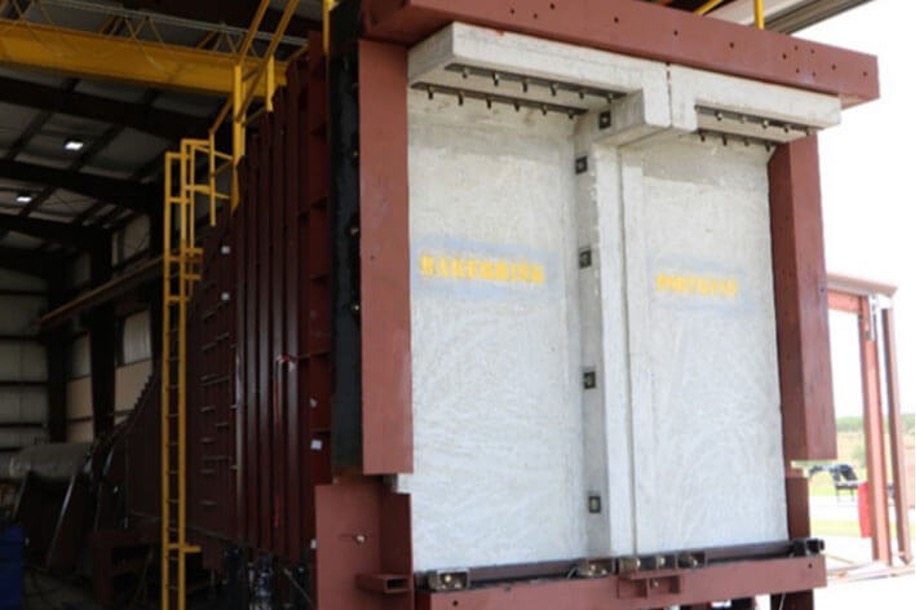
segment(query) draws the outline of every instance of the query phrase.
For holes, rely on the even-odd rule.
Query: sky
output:
[[[916,406],[916,219],[916,112],[916,77],[912,66],[916,56],[916,35],[912,29],[916,19],[916,0],[877,0],[833,18],[797,34],[802,38],[877,55],[882,99],[843,112],[842,124],[819,135],[822,199],[828,272],[888,283],[898,287],[894,302],[902,410],[912,412]],[[861,414],[862,405],[856,318],[848,314],[831,313],[831,344],[836,412],[838,416]]]

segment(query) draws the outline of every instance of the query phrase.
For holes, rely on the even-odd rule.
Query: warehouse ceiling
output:
[[[139,214],[160,212],[162,153],[174,147],[181,137],[204,136],[224,100],[220,97],[144,88],[127,84],[73,78],[48,72],[16,70],[0,63],[0,215],[0,259],[20,256],[21,250],[72,251],[87,226],[115,229]],[[130,0],[120,3],[97,0],[0,0],[0,26],[0,37],[6,24],[16,22],[27,27],[51,26],[137,40],[138,44],[164,43],[228,52],[238,43],[258,7],[258,0],[223,2],[216,0]],[[287,56],[303,44],[306,34],[320,25],[320,0],[301,2],[278,55]],[[262,30],[269,35],[277,25],[284,2],[277,1],[264,19]],[[56,40],[42,40],[43,33],[36,32],[35,38],[52,46]]]
[[[220,97],[143,88],[127,84],[74,78],[50,72],[25,71],[9,68],[0,61],[0,263],[25,251],[71,252],[91,228],[115,229],[141,213],[157,214],[161,208],[162,154],[183,137],[204,135],[223,102]],[[96,0],[0,0],[0,31],[14,21],[34,27],[46,25],[133,39],[139,44],[164,43],[229,52],[253,18],[259,0],[126,0],[119,2]],[[767,0],[769,27],[790,32],[868,0]],[[321,0],[302,0],[279,53],[287,56],[303,44],[307,32],[320,26]],[[753,21],[753,0],[724,0],[709,15],[745,24]],[[286,0],[274,0],[261,28],[271,33],[279,21]],[[707,4],[702,0],[653,0],[670,8],[694,11]]]

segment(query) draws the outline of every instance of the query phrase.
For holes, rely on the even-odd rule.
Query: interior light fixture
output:
[[[76,152],[81,150],[84,148],[85,144],[84,140],[73,138],[67,138],[64,143],[64,150]]]
[[[32,202],[34,197],[31,193],[27,192],[19,192],[16,197],[15,201],[20,204],[28,204]]]

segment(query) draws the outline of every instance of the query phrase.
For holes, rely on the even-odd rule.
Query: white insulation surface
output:
[[[766,154],[762,147],[734,148],[672,141],[639,155],[625,155],[624,206],[626,219],[630,363],[635,494],[636,551],[647,552],[781,539],[786,537],[782,448],[770,248]]]
[[[787,537],[768,215],[767,150],[759,144],[726,146],[718,139],[699,140],[688,99],[713,107],[819,127],[837,122],[838,101],[793,90],[782,108],[783,89],[588,50],[578,60],[575,47],[455,24],[410,52],[411,83],[455,83],[454,63],[519,74],[541,67],[535,76],[626,93],[612,104],[614,126],[599,129],[597,109],[576,118],[472,100],[459,105],[455,97],[411,91],[409,161],[415,474],[398,476],[398,490],[411,494],[414,567],[420,570],[578,558],[586,555],[643,553],[783,539]],[[594,371],[597,388],[583,389],[584,373]],[[601,498],[601,512],[588,512],[588,496]],[[591,264],[579,269],[580,250],[591,250]],[[587,172],[574,172],[575,160],[587,157]]]
[[[410,134],[413,367],[414,388],[415,474],[406,484],[413,493],[414,564],[417,568],[465,564],[469,557],[486,564],[578,555],[583,546],[581,426],[574,323],[574,236],[570,232],[573,184],[567,164],[572,155],[568,118],[545,122],[505,115],[490,117],[441,113],[423,104],[412,114]],[[439,265],[443,259],[449,272],[455,260],[480,278],[420,274],[420,258],[429,256]],[[511,281],[511,263],[543,266],[543,282]],[[508,281],[495,280],[499,263],[507,264]],[[483,279],[485,264],[491,264],[494,279]]]

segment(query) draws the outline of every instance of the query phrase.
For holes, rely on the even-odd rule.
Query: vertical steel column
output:
[[[802,473],[791,466],[795,460],[834,459],[836,455],[835,417],[833,404],[827,308],[827,283],[822,226],[817,143],[815,136],[778,147],[768,165],[770,196],[771,234],[779,365],[784,460],[786,469],[787,520],[790,538],[810,536],[808,485]],[[813,591],[804,591],[770,597],[772,606],[781,610],[811,610],[814,606]]]
[[[872,296],[862,296],[859,301],[860,305],[858,321],[859,325],[859,339],[864,410],[864,424],[866,455],[866,465],[868,473],[868,502],[871,509],[870,513],[872,548],[874,559],[888,564],[892,563],[890,543],[890,528],[888,510],[887,479],[885,461],[884,425],[882,413],[878,345],[877,315]]]
[[[828,295],[821,213],[817,138],[814,136],[778,147],[769,163],[771,233],[783,425],[785,464],[798,460],[836,459],[835,417],[833,403],[827,307]]]
[[[307,401],[302,400],[299,394],[299,370],[304,363],[300,360],[299,338],[300,316],[298,301],[301,280],[298,252],[300,218],[298,212],[299,176],[306,173],[300,165],[299,146],[300,133],[299,106],[304,95],[299,77],[300,63],[295,61],[288,70],[285,106],[283,110],[285,134],[283,155],[284,161],[284,200],[278,203],[285,208],[285,231],[283,244],[279,245],[283,251],[286,289],[282,306],[285,320],[285,344],[290,360],[284,382],[286,429],[286,453],[284,457],[286,477],[284,484],[287,490],[287,509],[286,536],[290,557],[295,561],[303,561],[303,549],[308,548],[302,544],[301,523],[306,521],[300,501],[302,481],[308,480],[306,471],[300,474],[300,455],[302,451],[300,428],[300,408],[307,409]]]
[[[258,399],[260,448],[259,459],[259,475],[262,481],[260,496],[260,527],[262,548],[274,551],[273,522],[273,481],[274,473],[272,468],[273,450],[273,368],[271,344],[271,260],[270,256],[272,219],[270,214],[271,194],[271,182],[270,177],[271,151],[269,122],[267,116],[262,116],[259,122],[259,146],[249,154],[259,157],[258,201],[254,213],[258,216],[257,267],[257,293],[258,333],[256,339],[259,366],[258,371]]]
[[[46,355],[48,391],[48,425],[49,439],[51,443],[65,442],[67,438],[67,376],[69,353],[65,328],[57,327],[46,334],[42,340]],[[45,276],[48,293],[48,310],[52,311],[66,302],[66,265],[57,265],[48,267]]]
[[[331,416],[332,385],[331,348],[332,323],[331,318],[331,232],[329,226],[328,114],[326,58],[321,37],[313,33],[309,39],[309,51],[305,69],[299,76],[305,89],[300,110],[299,146],[300,164],[303,168],[299,185],[300,317],[299,339],[300,359],[300,391],[305,414],[300,423],[303,468],[310,478],[303,489],[300,501],[303,508],[303,548],[310,548],[315,535],[315,487],[330,482],[332,477]],[[314,564],[314,552],[309,550],[310,558]]]
[[[115,366],[116,346],[117,338],[114,305],[109,303],[98,306],[87,315],[90,346],[91,390],[94,438],[99,438],[114,425]],[[101,243],[96,244],[89,250],[91,285],[95,287],[110,281],[112,272],[110,240],[106,237]]]
[[[286,90],[280,90],[273,97],[274,111],[269,117],[271,156],[270,174],[271,196],[266,212],[272,217],[270,246],[271,268],[271,333],[273,373],[272,393],[273,471],[273,501],[272,522],[274,533],[274,551],[281,557],[290,558],[287,533],[288,515],[286,477],[286,451],[289,433],[289,422],[286,412],[289,399],[286,393],[286,378],[295,373],[291,369],[295,364],[288,350],[287,341],[287,322],[284,310],[286,290],[286,234],[288,223],[286,216],[284,171],[288,171],[288,160],[285,156],[285,141],[288,134],[285,124]]]
[[[909,504],[909,494],[904,451],[904,436],[898,381],[898,372],[896,360],[895,315],[891,306],[882,310],[882,319],[888,399],[889,424],[892,472],[894,484],[894,498],[897,535],[897,554],[906,564],[910,564],[913,558],[910,538],[908,508]]]

